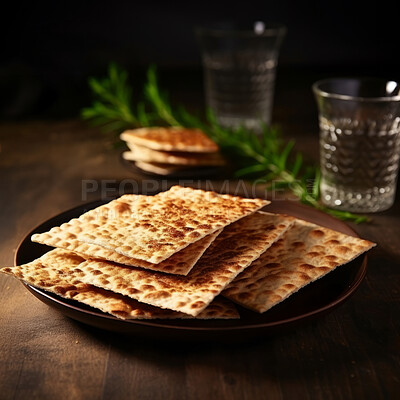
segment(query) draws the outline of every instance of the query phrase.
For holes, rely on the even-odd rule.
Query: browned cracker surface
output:
[[[310,283],[322,277],[339,266],[349,262],[364,252],[372,248],[375,244],[368,241],[351,236],[301,220],[296,220],[293,225],[280,240],[273,244],[260,258],[256,260],[230,284],[223,293],[224,296],[243,306],[255,311],[262,313],[266,311]]]

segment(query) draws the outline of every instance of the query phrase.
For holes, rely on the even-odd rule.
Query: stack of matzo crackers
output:
[[[41,257],[25,265],[2,268],[1,271],[13,275],[31,285],[86,304],[123,319],[180,318],[227,319],[240,317],[234,303],[259,312],[264,312],[309,283],[323,276],[338,266],[346,263],[373,247],[374,243],[353,237],[288,216],[259,211],[270,202],[260,199],[251,199],[176,186],[154,196],[125,195],[47,232],[33,235],[32,241],[56,247]]]
[[[147,172],[154,173],[160,175],[170,175],[195,168],[204,167],[218,167],[223,166],[225,162],[219,151],[218,146],[201,131],[197,129],[192,129],[176,127],[152,127],[127,130],[121,134],[121,139],[126,142],[129,151],[125,151],[122,156],[126,160],[134,162],[137,167]]]

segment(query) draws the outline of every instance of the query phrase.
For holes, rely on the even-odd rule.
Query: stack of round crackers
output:
[[[154,196],[125,195],[50,230],[32,236],[32,241],[55,247],[51,251],[31,262],[20,266],[0,268],[0,271],[14,276],[31,285],[96,308],[123,319],[180,318],[221,319],[241,318],[235,303],[259,313],[265,312],[303,287],[353,259],[374,246],[372,242],[343,234],[290,216],[260,211],[270,203],[262,199],[252,199],[177,186]]]
[[[120,136],[123,141],[125,141],[129,151],[125,151],[121,156],[126,160],[133,163],[142,170],[149,173],[166,176],[173,175],[177,175],[184,172],[193,172],[200,169],[203,170],[211,167],[215,168],[224,166],[225,162],[219,151],[218,146],[205,134],[201,130],[178,127],[148,127],[124,131]]]

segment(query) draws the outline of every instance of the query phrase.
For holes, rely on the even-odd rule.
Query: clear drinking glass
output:
[[[266,24],[260,21],[255,23],[250,27],[239,27],[232,25],[222,25],[197,28],[196,32],[201,48],[204,71],[206,105],[212,109],[221,125],[227,127],[236,127],[243,126],[252,130],[259,131],[262,123],[270,124],[275,82],[276,70],[280,46],[286,33],[286,28],[279,24]]]
[[[322,179],[321,184],[321,198],[324,204],[333,208],[355,212],[376,212],[385,210],[392,206],[395,198],[400,152],[400,103],[399,86],[397,82],[374,78],[357,79],[337,78],[317,81],[312,87],[318,106],[320,134],[320,158]]]

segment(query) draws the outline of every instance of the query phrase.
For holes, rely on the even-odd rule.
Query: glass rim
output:
[[[284,24],[280,23],[266,23],[262,21],[254,21],[254,23],[260,22],[264,23],[263,30],[262,32],[258,33],[248,28],[243,29],[241,28],[229,27],[225,27],[217,23],[210,25],[198,25],[194,27],[194,31],[195,31],[197,35],[207,35],[224,38],[225,37],[233,37],[256,38],[282,36],[287,33],[287,28]]]
[[[327,83],[336,81],[339,82],[348,82],[352,81],[355,82],[370,81],[386,83],[393,82],[399,87],[399,83],[396,81],[383,78],[368,77],[356,78],[343,78],[339,77],[337,78],[332,78],[322,79],[317,81],[312,85],[312,89],[314,93],[326,98],[351,101],[368,102],[395,102],[400,101],[400,94],[395,95],[391,96],[377,96],[373,97],[355,96],[335,93],[334,91],[330,91],[322,90],[320,86]]]

